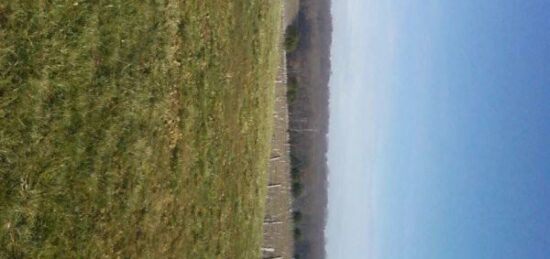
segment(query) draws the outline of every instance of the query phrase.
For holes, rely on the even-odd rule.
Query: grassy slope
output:
[[[127,1],[54,1],[21,0],[17,1],[0,1],[0,258],[18,257],[35,258],[99,258],[258,258],[261,239],[265,173],[268,155],[274,79],[278,60],[280,5],[278,1],[250,0]]]

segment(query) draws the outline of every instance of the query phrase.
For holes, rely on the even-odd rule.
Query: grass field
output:
[[[145,1],[116,0],[110,1],[0,0],[0,258],[258,258],[262,232],[266,174],[272,118],[274,84],[279,58],[281,5],[279,1],[253,0],[155,0]]]

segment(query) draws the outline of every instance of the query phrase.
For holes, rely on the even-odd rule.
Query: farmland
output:
[[[269,158],[272,123],[274,84],[280,59],[281,5],[278,1],[247,0],[221,1],[36,1],[25,0],[0,2],[0,258],[258,258],[262,237],[267,162]]]

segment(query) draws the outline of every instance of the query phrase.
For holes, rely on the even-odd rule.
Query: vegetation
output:
[[[295,224],[300,223],[303,217],[302,213],[299,211],[293,211],[293,220]]]
[[[303,161],[299,159],[295,156],[291,155],[291,179],[292,181],[291,190],[294,198],[298,198],[303,192],[304,186],[302,182],[302,169],[301,169],[304,165],[304,161]]]
[[[296,198],[300,196],[303,192],[304,187],[302,183],[298,181],[294,181],[296,182],[293,182],[291,187],[293,196]]]
[[[302,233],[300,229],[301,228],[295,228],[294,231],[294,239],[296,240],[300,240],[302,237]]]
[[[46,1],[1,1],[0,11],[0,258],[258,258],[264,207],[265,185],[273,102],[273,84],[279,59],[280,3],[276,1],[250,0],[214,1],[191,0],[187,1],[122,1]]]
[[[298,181],[300,181],[301,173],[301,172],[300,168],[296,167],[293,167],[291,170],[291,178],[293,182]]]
[[[296,25],[291,25],[286,29],[285,38],[285,45],[286,51],[290,53],[295,51],[298,48],[300,40],[299,31]]]
[[[296,78],[294,77],[289,77],[287,81],[287,99],[289,103],[292,103],[296,98],[298,91],[298,82]]]

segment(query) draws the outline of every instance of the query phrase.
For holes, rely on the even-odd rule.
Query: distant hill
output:
[[[318,259],[325,258],[325,249],[324,230],[326,219],[327,189],[327,175],[328,171],[326,162],[328,121],[329,116],[328,105],[329,92],[328,85],[330,74],[330,50],[332,30],[332,18],[330,12],[330,0],[301,0],[299,14],[293,25],[298,29],[300,36],[300,41],[296,51],[288,54],[289,82],[295,82],[296,84],[294,96],[289,104],[290,114],[290,135],[294,172],[299,172],[300,180],[304,186],[302,194],[295,200],[294,208],[302,213],[302,220],[296,225],[300,230],[300,236],[296,242],[296,252],[299,258],[305,258]]]

